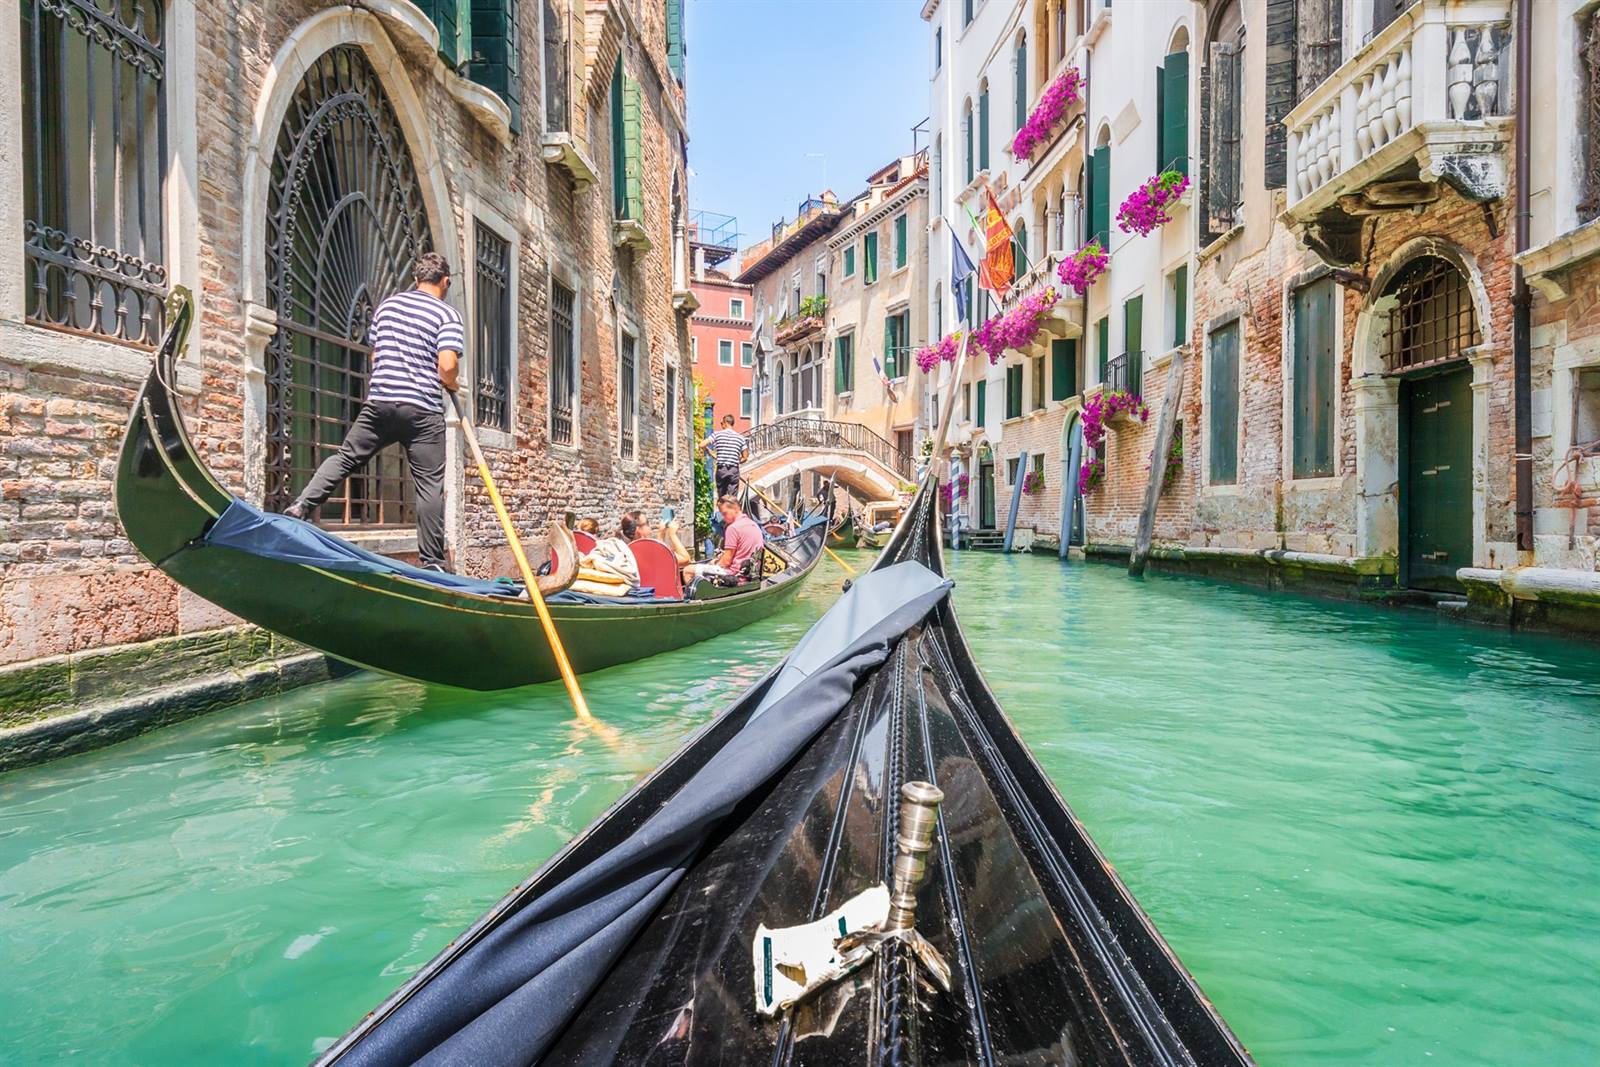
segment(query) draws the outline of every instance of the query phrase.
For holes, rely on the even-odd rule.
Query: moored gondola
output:
[[[501,901],[320,1058],[321,1065],[458,1064],[1247,1064],[1251,1060],[1077,822],[1011,726],[972,659],[947,594],[930,475],[877,561],[780,664],[524,884]]]
[[[169,307],[169,328],[132,410],[119,460],[116,482],[117,511],[130,540],[143,555],[180,584],[241,618],[345,661],[399,676],[471,689],[493,690],[553,680],[559,673],[532,606],[516,584],[439,574],[375,555],[304,522],[258,511],[223,488],[192,447],[171,383],[193,310],[181,293]],[[682,595],[627,600],[596,598],[548,605],[573,666],[580,674],[692,644],[762,619],[790,603],[819,560],[827,523],[820,517],[785,539],[769,541],[771,568],[761,577],[731,588],[701,587]],[[674,567],[663,572],[675,582]]]

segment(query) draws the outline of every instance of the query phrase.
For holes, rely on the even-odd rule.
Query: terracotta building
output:
[[[27,702],[0,700],[10,726],[85,699],[97,648],[169,638],[140,663],[177,662],[185,641],[222,649],[221,666],[237,671],[254,657],[285,654],[165,579],[120,536],[109,481],[128,408],[162,329],[161,301],[177,285],[193,291],[198,323],[178,376],[204,460],[242,497],[281,508],[341,438],[362,397],[367,368],[365,324],[375,302],[408,282],[410,263],[421,250],[441,250],[457,270],[451,296],[469,325],[464,385],[502,491],[525,534],[568,512],[612,517],[620,508],[690,501],[688,282],[682,5],[661,0],[548,0],[535,4],[394,0],[357,7],[293,0],[264,4],[222,0],[118,5],[30,0],[0,27],[0,240],[11,240],[25,268],[0,278],[0,649],[7,692],[32,693]],[[389,455],[347,486],[320,516],[327,528],[383,552],[415,551],[405,464]],[[447,488],[448,538],[458,569],[479,573],[503,568],[502,536],[454,433]],[[141,685],[139,671],[120,670],[123,689]]]
[[[700,402],[710,401],[715,425],[727,414],[735,415],[735,429],[749,430],[754,414],[754,343],[751,337],[752,287],[733,280],[721,266],[736,253],[737,223],[732,217],[692,212],[689,233],[692,277],[689,283],[698,305],[690,322],[692,358],[696,377],[706,391]]]

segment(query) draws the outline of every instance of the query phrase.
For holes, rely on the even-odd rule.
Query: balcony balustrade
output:
[[[1310,243],[1331,262],[1350,263],[1360,217],[1383,211],[1403,209],[1438,198],[1437,180],[1445,179],[1471,200],[1484,201],[1505,195],[1505,145],[1509,138],[1510,0],[1420,0],[1379,33],[1310,94],[1284,119],[1288,130],[1288,205],[1284,221],[1309,233]]]

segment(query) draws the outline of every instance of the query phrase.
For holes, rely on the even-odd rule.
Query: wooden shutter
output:
[[[843,256],[843,273],[845,277],[851,277],[855,272],[855,250],[853,245],[844,249]]]
[[[883,374],[891,380],[895,377],[893,370],[893,352],[896,346],[896,340],[895,336],[897,323],[896,316],[885,317],[884,338],[882,361]]]
[[[1046,378],[1047,370],[1045,357],[1041,356],[1033,358],[1032,409],[1041,411],[1046,405]]]
[[[614,217],[626,218],[626,185],[623,104],[623,87],[622,60],[619,54],[613,73],[610,91],[612,175]]]
[[[1188,294],[1187,264],[1179,266],[1173,275],[1174,323],[1172,346],[1177,347],[1186,343],[1188,326],[1187,322]]]
[[[895,234],[895,263],[897,268],[905,266],[908,259],[908,220],[906,215],[902,214],[896,218],[894,226]]]
[[[684,81],[684,67],[685,49],[683,29],[683,0],[666,0],[666,32],[668,64],[673,74],[680,83]]]
[[[1019,42],[1015,55],[1015,130],[1020,131],[1026,122],[1028,100],[1027,55],[1026,38]]]
[[[1211,334],[1208,394],[1209,432],[1209,484],[1234,484],[1237,478],[1238,414],[1238,377],[1239,323],[1235,322]]]
[[[975,425],[981,427],[985,425],[986,415],[986,389],[987,383],[986,379],[980,379],[976,384],[976,408]]]
[[[841,336],[835,339],[835,394],[841,394],[849,391],[847,383],[846,372],[845,337]]]
[[[1053,339],[1051,345],[1051,400],[1064,400],[1073,395],[1078,391],[1075,379],[1076,371],[1077,339]]]
[[[1124,304],[1124,326],[1125,350],[1127,357],[1128,392],[1135,394],[1141,393],[1142,377],[1142,322],[1143,316],[1142,295],[1127,299]]]
[[[877,233],[873,231],[866,234],[863,239],[863,261],[862,265],[864,284],[874,283],[877,279]]]
[[[568,102],[570,75],[569,61],[570,47],[562,20],[564,12],[555,6],[555,0],[537,0],[544,4],[544,60],[543,83],[545,95],[546,129],[553,132],[570,130],[570,114]]]
[[[643,170],[642,149],[642,128],[643,112],[641,84],[633,78],[624,78],[624,148],[626,191],[625,217],[643,222],[642,174]]]
[[[1103,249],[1109,250],[1110,148],[1108,144],[1095,149],[1091,157],[1090,202],[1090,230],[1091,240],[1098,240]]]
[[[980,95],[978,111],[978,170],[983,171],[989,169],[989,142],[990,138],[989,115],[989,94],[986,88]]]
[[[1023,383],[1022,372],[1023,368],[1019,364],[1006,367],[1005,415],[1007,419],[1019,417],[1022,413],[1022,391]]]
[[[1343,28],[1342,22],[1343,0],[1298,0],[1295,12],[1297,22],[1295,40],[1296,47],[1294,67],[1296,83],[1294,101],[1296,105],[1329,77],[1341,65]]]
[[[1296,93],[1297,35],[1297,7],[1306,4],[1309,0],[1266,0],[1266,27],[1265,120],[1264,143],[1264,180],[1267,188],[1281,188],[1286,184],[1287,132],[1282,120],[1294,106],[1298,98]]]
[[[1157,169],[1170,169],[1186,175],[1190,174],[1188,154],[1188,102],[1189,57],[1187,51],[1168,54],[1160,71],[1160,127],[1158,135],[1162,157]]]
[[[975,179],[975,145],[974,116],[969,106],[963,120],[963,131],[965,143],[965,182],[969,184]]]
[[[1109,359],[1109,316],[1100,318],[1096,325],[1097,336],[1096,341],[1098,349],[1098,379],[1101,383],[1105,383]]]
[[[1207,225],[1211,233],[1224,233],[1233,225],[1238,187],[1237,155],[1239,122],[1237,92],[1240,51],[1236,45],[1214,41],[1210,47],[1210,77],[1208,169]]]
[[[506,102],[511,113],[511,130],[520,133],[520,75],[519,28],[516,17],[517,0],[470,0],[472,41],[472,54],[470,72],[472,79],[496,92]]]
[[[1333,476],[1334,398],[1336,288],[1331,278],[1325,278],[1296,291],[1293,300],[1294,328],[1292,474],[1297,478]]]
[[[418,6],[430,19],[438,29],[440,41],[438,53],[448,66],[455,67],[460,59],[458,44],[460,29],[458,18],[461,0],[418,0]]]

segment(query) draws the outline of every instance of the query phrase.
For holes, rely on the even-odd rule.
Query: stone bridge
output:
[[[742,471],[748,481],[766,492],[797,473],[811,471],[833,479],[866,500],[894,498],[900,486],[913,480],[913,460],[876,433],[859,424],[816,419],[804,416],[790,416],[755,428],[747,435],[751,454]]]

